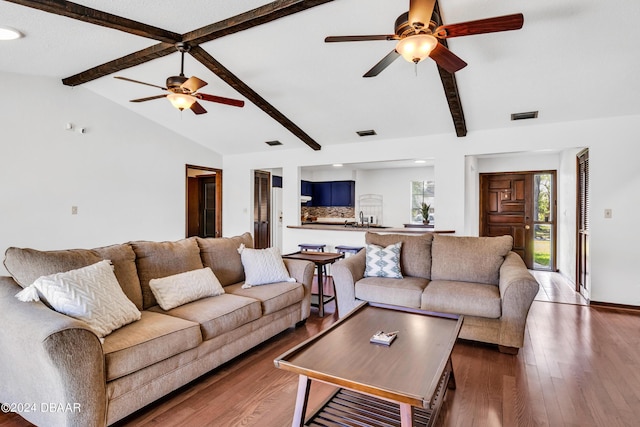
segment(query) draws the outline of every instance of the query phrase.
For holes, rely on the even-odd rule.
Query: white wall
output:
[[[0,245],[1,254],[8,246],[31,247],[44,250],[80,247],[87,248],[139,239],[168,240],[183,238],[185,234],[185,164],[222,168],[222,160],[219,155],[97,95],[81,87],[71,88],[63,86],[59,80],[0,73],[0,81],[12,83],[3,85],[0,118]],[[65,124],[69,122],[87,129],[86,135],[65,130]],[[71,215],[71,206],[78,206],[78,215]],[[0,274],[6,274],[4,268],[0,266]]]
[[[623,304],[640,305],[640,283],[635,266],[636,251],[634,243],[640,239],[640,231],[636,225],[635,209],[640,208],[640,201],[636,189],[640,183],[640,173],[636,159],[640,153],[640,144],[636,141],[640,132],[640,116],[631,116],[554,124],[538,125],[514,122],[504,129],[488,131],[472,131],[463,139],[450,134],[398,140],[371,140],[365,152],[359,144],[333,145],[325,142],[321,151],[313,151],[300,144],[301,149],[276,149],[270,153],[224,157],[225,182],[224,231],[226,235],[237,234],[251,229],[248,213],[250,206],[250,171],[255,168],[282,167],[285,161],[289,164],[284,167],[284,225],[295,225],[299,222],[298,187],[297,182],[300,178],[300,167],[337,163],[353,163],[414,158],[433,158],[434,162],[438,215],[437,227],[454,229],[460,234],[467,234],[477,226],[477,216],[472,215],[477,205],[477,195],[465,192],[469,182],[468,169],[480,167],[467,157],[480,155],[548,150],[561,151],[584,147],[590,147],[591,189],[591,226],[592,300]],[[284,250],[295,250],[298,242],[324,239],[328,244],[358,242],[361,237],[360,233],[348,232],[327,233],[284,228]],[[563,171],[559,177],[560,193],[571,198],[571,191],[575,192],[575,182],[561,182],[571,167],[571,154],[564,154],[555,164]],[[604,219],[602,213],[605,208],[613,209],[613,219]],[[574,214],[567,205],[560,211],[569,218]]]

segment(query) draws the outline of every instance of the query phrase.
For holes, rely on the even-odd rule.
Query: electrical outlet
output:
[[[73,215],[77,215],[78,213],[78,207],[76,206],[72,206],[71,209],[71,214]]]
[[[612,209],[605,209],[604,212],[604,218],[608,219],[612,218]]]

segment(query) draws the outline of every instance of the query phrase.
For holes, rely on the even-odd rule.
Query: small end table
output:
[[[318,294],[312,294],[312,300],[311,305],[318,307],[320,317],[324,317],[324,305],[329,302],[335,299],[335,295],[327,296],[324,295],[324,282],[323,267],[329,264],[331,264],[344,257],[344,253],[320,252],[299,251],[294,253],[284,255],[281,257],[288,259],[296,259],[310,261],[314,263],[317,267],[318,285]],[[316,304],[314,301],[314,296],[317,296],[318,300]]]

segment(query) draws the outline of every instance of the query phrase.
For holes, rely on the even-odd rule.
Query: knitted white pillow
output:
[[[290,276],[278,248],[254,249],[245,248],[244,244],[241,244],[238,251],[241,255],[241,259],[245,274],[245,283],[242,287],[246,289],[255,286],[280,282],[295,282],[296,280]]]
[[[367,277],[382,277],[399,279],[403,278],[400,265],[400,254],[402,245],[402,241],[391,245],[384,248],[380,246],[372,244],[366,244],[366,266],[364,276]]]
[[[133,302],[128,299],[122,290],[114,273],[110,260],[104,260],[82,268],[40,277],[32,284],[17,294],[16,298],[22,301],[37,301],[41,298],[55,310],[62,313],[86,322],[93,331],[100,337],[104,337],[113,331],[127,324],[140,319],[141,314]]]
[[[224,289],[210,267],[190,271],[169,276],[163,278],[151,279],[149,285],[156,300],[163,310],[168,310],[193,301],[203,298],[217,296],[225,293]]]

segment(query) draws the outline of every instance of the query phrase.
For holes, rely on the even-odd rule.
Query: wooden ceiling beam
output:
[[[190,48],[189,54],[241,94],[287,129],[311,148],[315,150],[320,150],[321,146],[294,123],[241,80],[227,69],[200,46]]]
[[[464,137],[467,133],[466,123],[458,89],[455,74],[449,72],[438,66],[438,70],[443,87],[445,95],[454,125],[457,137]],[[442,24],[438,1],[436,1],[434,9],[434,17],[438,22],[435,23],[439,26]],[[439,39],[439,42],[446,47],[448,47],[446,39]]]
[[[60,0],[5,0],[13,3],[62,16],[109,28],[167,43],[175,43],[181,40],[181,35],[173,32],[101,11],[71,2]]]
[[[160,43],[109,62],[103,64],[69,77],[62,79],[63,84],[70,86],[76,86],[117,72],[129,68],[146,63],[151,60],[158,58],[177,52],[177,50],[174,44]]]
[[[182,36],[184,42],[194,46],[222,37],[261,25],[332,1],[334,0],[279,0],[265,5],[187,33]]]

